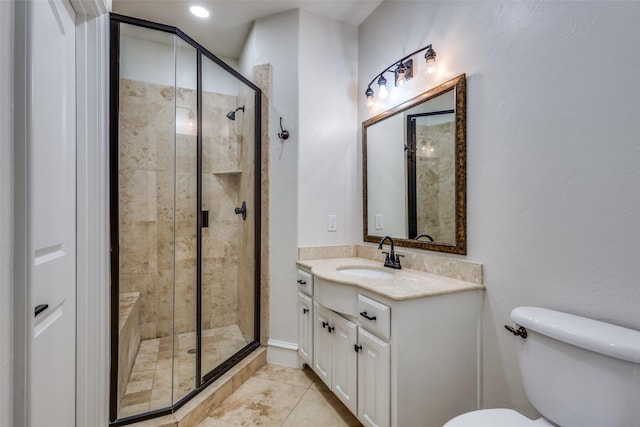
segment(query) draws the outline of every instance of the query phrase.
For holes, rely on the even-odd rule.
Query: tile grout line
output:
[[[300,403],[309,390],[309,388],[307,388],[296,403],[289,412],[285,418],[280,425],[280,427],[284,426],[284,425],[296,408]]]

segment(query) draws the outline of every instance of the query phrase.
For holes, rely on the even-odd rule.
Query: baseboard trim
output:
[[[299,368],[298,355],[298,344],[277,340],[269,339],[268,343],[267,358],[267,362],[273,364],[295,368]]]

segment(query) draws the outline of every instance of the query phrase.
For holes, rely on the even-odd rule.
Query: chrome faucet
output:
[[[386,267],[397,269],[402,269],[400,262],[400,257],[404,257],[404,255],[396,255],[394,248],[394,243],[391,237],[385,235],[381,240],[379,244],[379,248],[378,249],[382,250],[385,240],[389,240],[390,246],[390,252],[381,252],[386,255],[384,265]]]

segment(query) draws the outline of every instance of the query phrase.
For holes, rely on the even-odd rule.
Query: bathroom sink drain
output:
[[[195,348],[194,348],[187,350],[187,353],[190,354],[196,354],[196,352],[197,352]]]

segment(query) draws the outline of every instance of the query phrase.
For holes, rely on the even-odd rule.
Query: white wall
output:
[[[13,381],[12,370],[13,348],[13,294],[12,289],[13,277],[12,272],[13,258],[12,254],[13,240],[13,166],[13,62],[13,43],[14,1],[0,1],[0,91],[1,95],[0,100],[0,425],[5,426],[13,425],[12,416],[12,385]]]
[[[298,42],[299,11],[291,11],[261,19],[256,22],[249,36],[240,59],[240,70],[243,75],[251,76],[253,64],[272,64],[272,93],[270,108],[269,187],[269,218],[270,252],[269,256],[270,286],[270,340],[274,342],[293,343],[297,342],[295,316],[296,297],[295,288],[295,261],[297,257],[297,169],[299,132],[298,127]],[[283,142],[277,137],[279,130],[279,117],[283,117],[283,124],[292,137]],[[270,351],[269,360],[285,364],[291,364],[291,360],[274,360]]]
[[[468,259],[484,263],[487,290],[484,311],[484,407],[508,406],[535,415],[524,395],[514,349],[514,338],[503,331],[511,310],[518,305],[540,305],[640,329],[640,296],[638,255],[640,251],[639,189],[640,185],[640,102],[640,54],[635,37],[640,11],[639,2],[436,2],[385,1],[360,27],[359,64],[359,122],[387,107],[367,108],[363,94],[368,81],[386,65],[431,42],[438,55],[438,72],[430,79],[420,74],[395,93],[397,103],[462,73],[467,73],[468,219]]]
[[[252,65],[267,63],[272,65],[272,89],[269,133],[270,137],[270,254],[270,346],[295,347],[297,340],[295,287],[297,250],[298,246],[342,244],[353,242],[359,234],[358,222],[355,218],[355,207],[360,196],[356,189],[359,175],[352,166],[356,159],[357,113],[356,104],[357,28],[330,20],[304,11],[295,10],[261,19],[255,23],[239,61],[241,73],[250,76]],[[289,354],[270,352],[269,361],[276,363],[295,365],[295,353],[289,350]],[[327,217],[330,213],[338,216],[338,231],[327,232]],[[291,137],[284,142],[277,138],[280,116]]]
[[[298,167],[298,246],[338,245],[352,243],[361,233],[360,221],[355,218],[361,195],[357,190],[361,175],[353,167],[356,161],[357,113],[357,27],[341,23],[306,12],[300,11],[299,54],[299,92],[300,124]],[[337,231],[331,233],[326,229],[329,214],[337,216]]]
[[[174,35],[122,23],[122,29],[120,59],[120,77],[133,80],[142,81],[171,86],[175,84],[179,87],[195,89],[197,76],[196,59],[196,50],[185,42],[175,36],[176,47],[174,55]],[[203,91],[225,94],[234,96],[238,95],[241,83],[237,79],[208,58],[203,57]],[[234,69],[238,69],[238,61],[226,58],[219,58]]]

